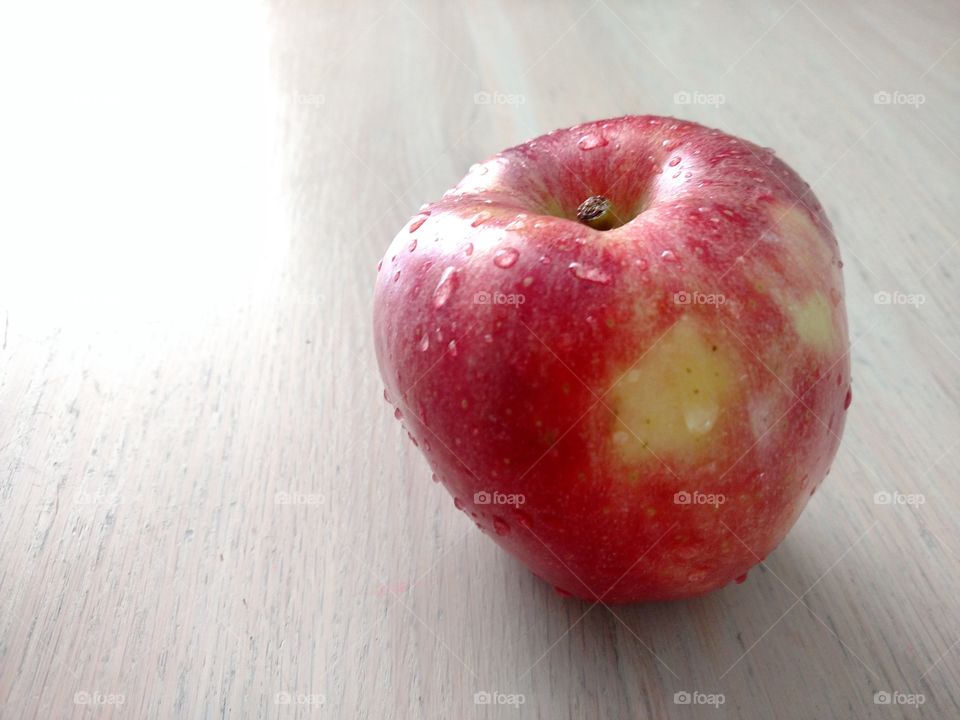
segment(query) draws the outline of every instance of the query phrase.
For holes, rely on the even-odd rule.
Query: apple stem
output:
[[[607,230],[617,227],[621,224],[612,209],[612,203],[606,198],[599,195],[588,197],[577,209],[577,217],[578,221],[596,230]]]

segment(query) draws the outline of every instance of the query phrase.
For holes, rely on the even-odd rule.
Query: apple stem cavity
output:
[[[588,198],[578,207],[577,214],[578,221],[594,229],[603,231],[612,229],[621,225],[612,208],[612,204],[606,197],[595,195]]]

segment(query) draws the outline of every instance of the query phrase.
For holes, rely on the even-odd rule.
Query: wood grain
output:
[[[0,274],[0,716],[5,718],[170,717],[502,718],[960,718],[960,427],[958,245],[960,10],[955,2],[643,3],[614,0],[547,2],[277,2],[270,4],[168,5],[148,10],[102,5],[51,12],[21,8],[2,11],[0,48],[9,118],[0,132],[3,258]],[[681,115],[773,147],[812,184],[832,220],[842,247],[853,341],[854,399],[843,444],[830,476],[786,541],[746,582],[689,602],[606,608],[560,598],[476,531],[437,485],[384,404],[371,344],[370,303],[376,263],[393,234],[418,206],[454,184],[473,161],[555,127],[633,112]],[[723,693],[719,707],[676,704],[675,692]],[[924,695],[918,707],[875,704],[877,691]],[[477,705],[480,691],[516,695],[517,704]],[[880,491],[919,495],[912,504],[877,504]]]

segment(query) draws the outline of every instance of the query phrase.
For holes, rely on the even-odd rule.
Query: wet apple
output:
[[[830,223],[809,186],[770,150],[693,123],[665,117],[629,116],[559,130],[502,152],[475,167],[440,200],[426,205],[396,236],[379,267],[374,300],[375,348],[388,399],[457,506],[495,541],[564,594],[611,603],[686,597],[720,588],[755,567],[785,537],[830,466],[838,447],[850,394],[848,339],[839,250]]]

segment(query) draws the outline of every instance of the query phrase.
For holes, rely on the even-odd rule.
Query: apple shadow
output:
[[[806,664],[805,672],[813,683],[834,687],[835,677],[858,669],[831,632],[798,601],[826,568],[804,536],[813,530],[795,528],[762,565],[756,566],[741,585],[734,582],[710,593],[681,600],[612,605],[559,596],[548,584],[534,577],[532,600],[527,583],[511,583],[518,596],[507,600],[511,606],[532,604],[540,631],[524,633],[519,657],[535,659],[533,669],[519,668],[522,690],[552,706],[556,695],[568,694],[570,703],[579,703],[590,714],[613,717],[634,716],[637,703],[647,704],[650,717],[676,716],[674,693],[688,691],[725,692],[732,696],[746,695],[759,674],[770,697],[797,696],[798,680],[790,668],[768,664],[770,645],[783,642],[800,628],[832,647],[818,653],[844,666]],[[816,606],[829,608],[848,601],[853,588],[844,573],[836,573],[829,582],[816,584]],[[787,664],[801,652],[794,645],[774,654]],[[515,573],[532,574],[523,565],[498,549]],[[869,699],[872,692],[870,678],[864,670],[863,694]],[[803,704],[804,695],[794,701]]]

